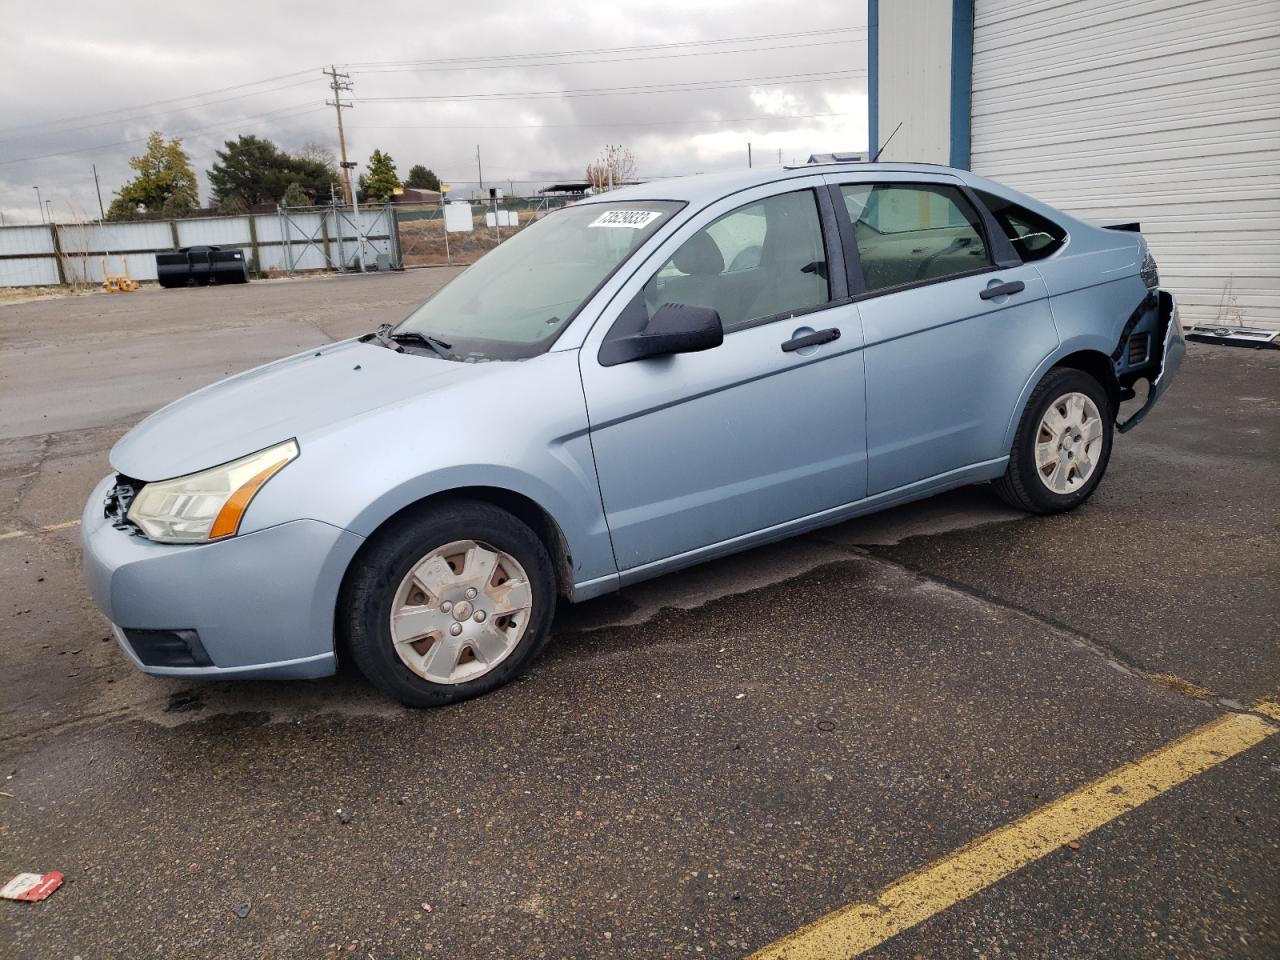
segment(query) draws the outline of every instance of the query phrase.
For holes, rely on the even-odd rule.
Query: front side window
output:
[[[556,211],[511,237],[487,254],[411,314],[395,329],[395,334],[420,333],[450,344],[451,357],[462,360],[521,359],[544,353],[575,314],[620,265],[684,204],[670,201],[621,201],[577,205]]]
[[[1061,226],[1028,209],[996,195],[982,191],[976,191],[978,197],[988,208],[1010,241],[1015,250],[1024,262],[1043,259],[1054,253],[1065,244],[1067,233]]]
[[[816,199],[810,189],[757,200],[722,216],[689,238],[646,284],[641,295],[649,318],[666,302],[716,308],[726,333],[751,325],[756,321],[821,305],[830,299],[823,239]]]
[[[853,184],[840,187],[845,207],[850,219],[868,293],[952,277],[991,267],[993,262],[977,215],[959,189],[944,185],[891,183],[887,184]]]

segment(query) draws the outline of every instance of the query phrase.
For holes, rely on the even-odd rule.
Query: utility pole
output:
[[[349,75],[336,71],[336,65],[331,65],[329,69],[321,72],[330,77],[330,88],[334,94],[334,99],[325,103],[335,107],[336,112],[341,166],[342,164],[345,203],[351,206],[353,196],[345,140],[342,111],[353,107],[353,103],[342,100],[342,92],[353,90]]]
[[[364,253],[366,234],[362,224],[358,202],[358,196],[352,195],[353,212],[358,243],[357,248],[357,257],[361,272],[367,272]],[[343,161],[342,166],[344,175],[347,179],[347,188],[349,191],[349,171],[357,165],[355,161]]]
[[[752,168],[752,146],[749,141],[747,144],[748,164],[749,168]]]
[[[477,144],[476,151],[477,166],[479,182],[479,191],[483,197],[484,185],[481,163],[480,146]]]
[[[41,220],[42,224],[46,222],[45,217],[45,209],[38,185],[33,187],[37,197],[37,205],[40,212]]]
[[[95,182],[95,188],[100,210],[100,221],[105,219],[105,212],[103,207],[103,203],[101,195],[99,177],[96,170],[96,164],[92,164],[92,169]]]

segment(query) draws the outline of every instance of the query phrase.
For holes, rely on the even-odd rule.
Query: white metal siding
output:
[[[950,160],[951,3],[934,0],[882,0],[879,6],[879,59],[881,66],[879,85],[878,138],[882,146],[902,121],[902,127],[879,156],[882,161],[909,160],[947,164]]]
[[[1178,295],[1185,322],[1233,321],[1280,328],[1280,0],[1075,0],[975,0],[971,169],[1096,223],[1139,220],[1159,265],[1162,282]]]

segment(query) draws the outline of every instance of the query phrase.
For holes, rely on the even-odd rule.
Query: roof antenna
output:
[[[881,154],[888,145],[899,130],[900,130],[904,122],[900,122],[890,136],[881,146],[877,151],[871,162],[876,162]]]

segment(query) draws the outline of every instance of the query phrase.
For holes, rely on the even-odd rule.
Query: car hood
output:
[[[422,397],[457,382],[495,373],[504,363],[460,363],[415,353],[399,353],[381,346],[351,340],[288,357],[207,386],[161,409],[138,424],[115,445],[109,457],[114,470],[129,477],[148,482],[182,476],[223,463],[295,437],[305,452],[307,435],[376,409]]]

